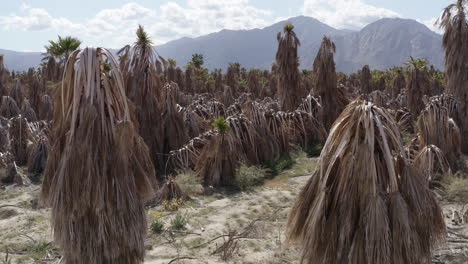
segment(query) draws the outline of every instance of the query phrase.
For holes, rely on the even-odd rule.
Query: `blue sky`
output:
[[[133,41],[135,28],[139,24],[143,24],[152,37],[155,44],[161,44],[184,36],[194,37],[218,31],[224,28],[231,29],[242,29],[261,28],[292,16],[305,15],[314,17],[331,26],[358,30],[368,24],[383,17],[398,17],[415,19],[425,24],[433,30],[438,30],[433,25],[443,8],[456,0],[293,0],[283,1],[261,0],[176,0],[169,1],[155,0],[84,0],[77,1],[58,0],[9,0],[3,1],[0,13],[0,48],[21,51],[41,51],[49,39],[55,39],[58,34],[75,36],[83,40],[84,45],[118,48]]]

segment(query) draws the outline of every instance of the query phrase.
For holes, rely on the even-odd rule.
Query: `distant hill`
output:
[[[336,61],[341,71],[348,72],[353,72],[367,63],[373,68],[382,69],[400,65],[409,60],[411,56],[415,58],[426,58],[439,69],[444,69],[444,61],[442,45],[442,36],[432,31],[427,27],[414,20],[404,19],[391,19],[385,18],[368,25],[359,32],[350,33],[345,36],[334,37],[333,39],[337,47]]]
[[[0,49],[0,54],[4,54],[4,63],[6,67],[10,70],[21,71],[29,69],[31,67],[38,67],[41,62],[42,57],[40,52],[19,52],[7,50]]]
[[[335,42],[337,47],[336,62],[338,71],[353,72],[367,64],[372,68],[382,69],[399,65],[408,61],[410,56],[417,58],[426,58],[438,68],[443,69],[443,55],[441,45],[441,36],[415,20],[392,18],[381,19],[367,26],[358,32],[349,30],[339,30],[329,26],[311,17],[299,16],[282,21],[262,29],[242,30],[225,30],[195,38],[182,38],[154,47],[162,57],[175,59],[180,66],[185,65],[194,53],[202,53],[205,58],[205,66],[210,69],[219,68],[226,69],[229,63],[238,62],[247,69],[251,68],[270,69],[275,57],[277,46],[276,34],[281,31],[286,22],[292,23],[295,27],[295,31],[302,44],[299,50],[301,69],[310,69],[324,35],[330,36]],[[40,53],[25,53],[0,50],[0,54],[5,54],[5,64],[9,69],[18,70],[25,70],[40,63]]]

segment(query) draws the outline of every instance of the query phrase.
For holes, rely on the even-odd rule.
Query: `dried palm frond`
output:
[[[158,199],[160,202],[165,201],[172,201],[173,199],[177,199],[181,198],[184,200],[188,198],[188,196],[184,193],[175,180],[173,176],[169,176],[167,180],[160,189],[158,196]]]
[[[271,119],[271,115],[267,114],[268,110],[265,105],[257,102],[253,102],[250,104],[246,104],[244,110],[245,114],[252,123],[252,129],[256,131],[254,133],[256,136],[255,140],[258,159],[261,162],[276,160],[280,156],[281,152],[280,148],[279,143],[276,137],[270,133],[268,122],[269,116]]]
[[[373,91],[366,95],[361,96],[367,99],[367,100],[381,107],[388,107],[388,103],[390,100],[390,96],[386,93],[384,91],[378,90],[373,90]]]
[[[170,161],[173,168],[182,169],[182,170],[187,169],[194,169],[197,162],[203,149],[210,141],[212,137],[216,135],[215,131],[210,130],[194,138],[178,150],[174,150],[170,152],[171,157]]]
[[[433,145],[428,145],[423,148],[416,156],[413,163],[416,167],[423,171],[425,175],[427,175],[429,181],[433,180],[436,174],[451,174],[450,166],[444,154],[441,149]]]
[[[413,134],[414,132],[414,122],[413,118],[411,114],[406,108],[402,108],[395,111],[394,112],[394,118],[398,125],[401,131],[408,134]]]
[[[92,264],[111,263],[142,263],[144,258],[144,236],[146,232],[146,216],[144,208],[144,201],[154,196],[154,168],[151,162],[148,148],[137,132],[125,92],[123,78],[116,62],[108,50],[101,48],[88,48],[71,53],[66,66],[62,87],[56,92],[52,149],[49,153],[42,190],[42,197],[52,208],[52,224],[55,241],[63,252],[65,263],[69,264],[88,263]]]
[[[4,154],[8,152],[9,152],[11,148],[10,147],[10,138],[9,132],[10,120],[2,117],[0,117],[0,156],[6,155]]]
[[[39,110],[39,119],[42,120],[51,121],[53,118],[54,112],[53,101],[51,97],[49,95],[45,94],[44,94],[41,99],[41,102]]]
[[[44,92],[43,89],[44,87],[45,89],[45,85],[42,86],[39,82],[39,79],[35,76],[34,75],[30,77],[30,82],[28,88],[28,97],[32,108],[35,112],[39,111],[40,102],[41,98],[41,94]],[[45,82],[45,80],[42,81]]]
[[[400,94],[401,90],[406,87],[406,83],[404,75],[402,71],[400,70],[398,70],[396,75],[395,76],[392,81],[391,89],[390,93],[392,98],[397,98],[398,94]]]
[[[430,95],[429,88],[430,84],[429,79],[429,75],[426,69],[420,69],[413,65],[410,65],[409,74],[409,79],[407,80],[407,84],[406,88],[408,108],[413,116],[417,116],[424,108],[424,104],[423,99],[424,95]]]
[[[16,79],[15,85],[10,92],[10,97],[12,97],[18,104],[22,104],[23,98],[24,100],[24,93],[19,79]]]
[[[165,174],[172,172],[173,168],[167,166],[169,151],[181,148],[185,143],[189,141],[188,132],[184,121],[184,117],[182,113],[178,111],[178,106],[176,102],[176,98],[178,90],[178,84],[172,83],[165,86],[163,92],[163,110],[161,120],[162,133],[159,135],[161,138],[161,143],[159,151],[162,155],[159,156],[159,164],[164,164],[165,166],[164,170]]]
[[[195,166],[195,170],[202,179],[203,185],[216,187],[222,185],[228,185],[233,183],[235,179],[235,171],[242,158],[241,146],[230,133],[222,134],[218,132],[211,139],[201,152],[199,157]]]
[[[32,134],[29,128],[27,120],[20,115],[11,120],[10,132],[9,132],[11,139],[11,151],[15,158],[15,161],[18,166],[23,166],[27,164],[28,157],[28,153],[29,145],[32,144],[33,140]]]
[[[12,97],[8,96],[3,96],[0,108],[0,115],[3,117],[8,118],[12,118],[18,116],[21,112],[21,111],[16,102]]]
[[[370,84],[371,78],[371,74],[370,69],[368,65],[366,65],[361,69],[359,78],[360,76],[361,93],[366,94],[368,94],[372,92],[372,88]]]
[[[451,4],[445,8],[440,18],[437,22],[444,31],[442,45],[445,51],[445,66],[447,85],[445,92],[447,94],[453,95],[460,103],[455,120],[459,126],[461,131],[461,142],[463,151],[468,153],[468,118],[468,105],[466,101],[468,97],[468,70],[466,66],[468,59],[468,50],[465,43],[468,38],[468,26],[466,18],[466,7],[468,2],[465,0],[457,0],[455,4]]]
[[[445,239],[445,225],[441,210],[428,187],[428,183],[421,173],[410,165],[403,148],[398,128],[388,111],[365,101],[355,100],[347,107],[334,124],[320,157],[319,166],[299,195],[290,212],[288,223],[289,231],[289,240],[300,242],[302,249],[302,263],[325,263],[330,264],[349,263],[354,264],[431,263],[431,250]]]
[[[278,97],[281,108],[284,111],[293,111],[299,106],[301,98],[299,65],[298,50],[301,43],[299,39],[293,30],[294,26],[290,24],[286,24],[283,31],[283,35],[279,31],[277,35],[278,45],[276,56],[276,61],[278,76]]]
[[[32,147],[30,154],[29,152],[28,163],[28,171],[31,173],[35,174],[39,174],[43,173],[45,169],[49,151],[50,149],[50,145],[49,141],[46,136],[42,136],[39,140],[36,141]]]
[[[461,144],[460,140],[461,136],[460,131],[454,120],[450,118],[448,109],[442,106],[435,101],[431,101],[422,112],[417,122],[420,141],[420,149],[421,149],[428,145],[434,145],[441,149],[447,158],[452,169],[457,170],[457,162],[460,158],[461,152]]]
[[[34,110],[31,106],[29,102],[29,100],[25,99],[22,104],[21,109],[21,113],[24,118],[26,118],[29,122],[33,122],[37,121],[37,119],[36,114]]]

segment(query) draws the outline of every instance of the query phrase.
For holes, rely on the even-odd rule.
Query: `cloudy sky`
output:
[[[0,13],[0,48],[21,51],[43,51],[48,40],[56,39],[57,35],[71,35],[80,38],[85,45],[118,48],[134,41],[134,32],[138,24],[142,24],[151,35],[154,43],[159,44],[182,37],[194,37],[218,31],[222,29],[244,29],[261,28],[293,16],[304,15],[314,17],[327,24],[340,29],[344,28],[357,30],[374,21],[384,17],[398,17],[415,19],[425,24],[433,30],[438,30],[433,25],[443,8],[456,0],[289,0],[285,1],[267,0],[174,0],[170,1],[152,0],[82,0],[78,1],[60,0],[8,0],[2,2]]]

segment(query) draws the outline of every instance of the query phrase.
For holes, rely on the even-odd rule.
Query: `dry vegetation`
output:
[[[13,73],[0,64],[0,263],[221,263],[402,263],[464,263],[468,257],[468,210],[467,129],[466,48],[460,40],[468,39],[464,0],[446,9],[439,23],[445,29],[446,73],[436,70],[424,59],[411,59],[406,65],[380,71],[365,65],[358,73],[346,74],[335,72],[335,45],[330,38],[324,37],[311,70],[301,72],[297,52],[300,41],[289,23],[277,36],[278,50],[270,72],[244,68],[238,63],[230,63],[225,74],[221,69],[209,70],[204,68],[203,54],[195,54],[183,71],[173,59],[161,57],[152,47],[150,38],[141,25],[137,30],[136,42],[121,49],[117,59],[104,48],[78,48],[81,42],[69,37],[51,43],[40,69]]]

